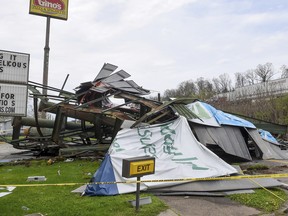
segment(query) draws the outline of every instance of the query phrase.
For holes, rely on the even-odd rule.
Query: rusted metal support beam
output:
[[[102,120],[101,115],[100,117],[95,119],[94,123],[95,127],[95,138],[97,139],[98,143],[101,143],[102,141],[102,136],[103,134],[101,124],[102,126]]]
[[[115,124],[113,128],[114,129],[113,132],[112,137],[112,139],[113,141],[116,136],[118,132],[121,128],[121,126],[123,122],[123,120],[117,119],[116,118]]]
[[[18,140],[20,136],[20,134],[21,126],[22,126],[20,122],[21,122],[22,118],[23,117],[14,117],[13,120],[12,125],[13,129],[12,140]]]
[[[57,144],[62,147],[63,147],[62,143],[62,139],[60,138],[60,134],[65,128],[65,122],[66,118],[63,114],[61,106],[60,108],[59,106],[56,114],[56,118],[54,124],[52,135],[52,140]]]
[[[65,115],[65,116],[78,119],[87,121],[92,123],[94,122],[96,118],[98,118],[102,115],[102,120],[104,124],[113,125],[114,125],[116,117],[117,118],[124,120],[134,120],[134,119],[124,113],[123,113],[119,111],[107,111],[107,113],[103,114],[102,114],[102,110],[103,109],[94,107],[90,108],[87,108],[75,109],[76,107],[75,105],[67,104],[59,104],[57,105],[63,107],[63,110],[62,110]],[[44,103],[40,105],[42,109],[44,109],[48,108],[51,104],[52,103],[48,104]],[[49,111],[49,112],[57,114],[57,106],[50,110]]]
[[[152,124],[154,122],[158,120],[166,115],[167,115],[171,112],[169,111],[167,111],[158,116],[152,119],[147,122],[148,124]]]
[[[36,127],[36,123],[34,118],[30,117],[25,117],[19,118],[21,117],[15,117],[13,120],[12,125],[18,126],[18,124],[21,128],[21,126],[25,126]],[[40,119],[38,121],[40,127],[43,128],[53,128],[54,126],[54,120]],[[79,123],[71,122],[67,122],[65,126],[66,129],[69,130],[79,129],[81,128],[81,124]],[[90,127],[94,125],[90,124],[89,124]]]

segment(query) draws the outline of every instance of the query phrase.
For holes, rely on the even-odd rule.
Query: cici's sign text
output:
[[[30,8],[29,13],[32,14],[44,16],[47,16],[60,19],[67,20],[68,18],[68,0],[30,0]]]

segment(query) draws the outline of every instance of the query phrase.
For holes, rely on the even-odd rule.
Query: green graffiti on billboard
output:
[[[156,150],[155,143],[154,144],[151,138],[153,134],[150,130],[146,129],[142,130],[139,128],[137,128],[138,135],[140,136],[140,143],[144,146],[140,148],[145,150],[144,151],[145,155],[148,155],[153,156],[157,158],[156,154]]]
[[[112,143],[113,150],[116,150],[114,151],[119,152],[125,150],[123,147],[122,149],[119,143],[118,143],[116,138],[115,138]]]
[[[195,170],[207,170],[210,168],[205,167],[201,167],[197,165],[198,164],[192,162],[192,161],[197,160],[199,159],[196,157],[192,157],[190,158],[182,158],[174,159],[173,157],[172,161],[175,161],[177,163],[189,165],[191,165],[192,169]]]
[[[176,131],[169,127],[173,124],[171,123],[169,124],[168,124],[161,126],[161,135],[162,135],[164,140],[163,145],[163,152],[170,155],[182,155],[182,153],[178,151],[178,150],[174,145],[174,138],[176,134]]]

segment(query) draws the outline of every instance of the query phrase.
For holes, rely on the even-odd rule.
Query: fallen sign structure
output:
[[[119,174],[120,160],[127,157],[144,156],[152,156],[156,158],[156,173],[146,178],[162,179],[181,178],[194,176],[203,177],[213,177],[229,175],[237,173],[236,169],[231,166],[211,151],[209,144],[216,145],[229,154],[235,157],[239,157],[245,160],[252,160],[251,154],[252,150],[258,158],[275,158],[279,153],[272,154],[266,143],[258,144],[259,137],[254,134],[256,128],[251,132],[242,133],[246,126],[237,129],[237,133],[231,134],[230,140],[236,140],[235,137],[246,135],[234,143],[224,140],[222,134],[216,132],[211,135],[208,129],[208,143],[206,137],[200,137],[202,124],[208,127],[224,128],[217,120],[210,119],[214,126],[207,123],[200,114],[190,109],[188,105],[199,101],[195,99],[179,99],[163,102],[148,99],[143,96],[150,94],[149,90],[144,89],[131,80],[126,80],[130,75],[122,70],[115,72],[117,66],[110,64],[105,64],[93,81],[82,83],[75,89],[75,93],[68,92],[30,82],[29,89],[32,93],[34,104],[34,119],[16,117],[13,122],[13,139],[12,143],[15,148],[26,149],[42,152],[58,152],[65,149],[81,148],[80,152],[76,152],[74,155],[97,151],[103,157],[109,148],[108,153],[98,172],[94,176],[94,181],[114,181],[121,178]],[[84,192],[89,195],[97,195],[102,193],[108,195],[133,192],[136,186],[127,185],[95,188],[91,186]],[[21,126],[32,126],[37,136],[31,136],[33,129],[25,139],[19,139]],[[42,120],[38,117],[38,111],[55,114],[55,121]],[[143,190],[157,187],[169,186],[169,183],[156,182],[141,185]],[[256,144],[254,149],[248,149],[246,139],[247,133],[251,136]],[[44,88],[59,93],[59,95],[41,95],[38,88]],[[246,152],[239,154],[237,150],[246,148]],[[120,104],[115,103],[115,99],[122,100]],[[286,152],[280,155],[287,157]],[[218,135],[222,138],[215,139]],[[67,121],[71,118],[75,120]],[[215,143],[210,143],[211,139]],[[194,124],[198,124],[198,128]]]
[[[34,103],[34,118],[15,117],[13,123],[13,147],[21,149],[28,149],[40,152],[51,152],[65,154],[72,148],[72,156],[89,152],[100,152],[101,156],[106,152],[119,131],[125,128],[136,128],[147,125],[155,125],[170,122],[184,116],[189,122],[190,128],[198,140],[204,145],[214,151],[216,149],[243,160],[251,160],[255,157],[262,159],[288,159],[288,154],[283,145],[271,145],[267,142],[263,142],[255,127],[251,122],[222,113],[224,117],[212,107],[201,102],[195,99],[176,99],[171,101],[163,102],[148,99],[144,97],[151,92],[141,87],[131,80],[125,80],[131,76],[122,70],[116,72],[117,66],[105,63],[99,73],[93,81],[82,83],[75,89],[75,93],[68,92],[30,82],[29,87]],[[38,117],[38,111],[55,114],[55,120],[43,120]],[[25,139],[19,139],[21,126],[33,127]],[[45,88],[60,95],[41,95],[38,88]],[[115,104],[115,100],[121,101]],[[71,117],[74,121],[68,121]],[[40,98],[40,104],[37,103]]]
[[[133,80],[124,80],[131,76],[126,72],[122,70],[115,72],[117,66],[111,64],[105,63],[99,73],[93,81],[80,84],[76,89],[75,94],[50,87],[44,86],[31,82],[28,86],[34,101],[34,118],[20,117],[14,118],[13,125],[13,138],[12,143],[15,148],[22,149],[29,149],[35,151],[46,152],[53,151],[57,152],[61,148],[80,146],[94,146],[104,144],[110,144],[120,129],[126,127],[134,127],[144,124],[151,124],[164,123],[178,118],[178,116],[171,107],[167,106],[163,107],[161,102],[150,100],[143,97],[151,92],[139,86]],[[40,119],[37,112],[55,113],[55,120],[53,121]],[[25,139],[19,139],[20,135],[20,130],[22,126],[35,127],[30,132]],[[58,96],[52,95],[42,95],[37,88],[46,88],[59,94]],[[121,99],[123,103],[119,104],[112,103],[115,98]],[[75,119],[73,123],[66,120],[71,118]],[[47,128],[51,129],[47,133]],[[37,103],[40,98],[40,104]]]

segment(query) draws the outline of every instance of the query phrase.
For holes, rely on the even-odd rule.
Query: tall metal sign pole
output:
[[[49,45],[50,37],[50,17],[47,17],[46,20],[46,35],[44,51],[44,55],[43,72],[43,86],[42,93],[46,98],[47,94],[48,78],[49,60],[49,55],[50,49]],[[41,117],[42,119],[46,119],[46,113],[42,111],[41,113]]]
[[[50,30],[50,18],[54,18],[58,19],[67,20],[68,18],[68,0],[30,0],[30,4],[29,13],[31,14],[43,16],[47,17],[46,26],[46,35],[44,51],[44,55],[43,74],[43,90],[42,92],[45,97],[47,94],[48,78],[49,58],[50,46],[49,48]],[[46,118],[45,113],[42,113],[42,118]]]
[[[47,95],[47,88],[44,87],[46,86],[48,86],[48,77],[49,59],[49,55],[50,49],[49,45],[50,35],[50,17],[47,17],[46,26],[46,37],[44,51],[44,56],[43,73],[43,86],[44,84],[43,93],[44,96]]]

